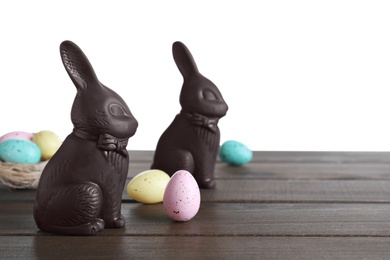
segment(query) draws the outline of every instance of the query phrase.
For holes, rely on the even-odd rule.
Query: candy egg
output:
[[[221,147],[219,153],[221,160],[231,165],[238,166],[247,163],[252,160],[253,156],[253,152],[245,145],[237,141],[231,140],[224,142]]]
[[[0,143],[1,143],[8,140],[12,139],[25,140],[32,140],[34,134],[22,131],[13,131],[15,132],[10,132],[0,137]]]
[[[8,162],[26,164],[34,164],[39,162],[41,157],[41,153],[39,148],[34,142],[27,140],[22,140],[13,139],[0,143],[0,157],[3,161]]]
[[[127,188],[127,192],[130,197],[137,201],[142,203],[149,204],[159,203],[163,201],[164,192],[167,185],[170,179],[169,175],[163,171],[155,169],[147,170],[142,172],[138,174],[128,183]]]
[[[201,198],[199,187],[195,179],[189,171],[183,170],[179,170],[173,174],[166,187],[163,200],[163,204],[165,211],[168,216],[174,220],[183,222],[192,219],[197,213],[199,211]]]
[[[34,134],[32,141],[36,143],[39,147],[41,151],[42,156],[41,160],[44,161],[50,159],[55,153],[61,145],[62,143],[61,139],[57,136],[54,132],[46,130],[44,130]]]

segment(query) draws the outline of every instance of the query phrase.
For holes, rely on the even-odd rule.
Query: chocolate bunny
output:
[[[48,232],[67,235],[94,235],[105,227],[110,228],[122,228],[126,222],[121,214],[121,200],[128,171],[129,157],[126,148],[128,139],[134,135],[138,126],[138,122],[133,116],[125,102],[117,93],[100,83],[88,59],[79,47],[71,41],[63,41],[60,46],[60,52],[63,64],[67,72],[77,89],[77,93],[71,111],[71,119],[74,126],[73,132],[69,134],[60,147],[44,168],[40,178],[33,210],[35,221],[39,229]]]
[[[199,73],[197,66],[188,48],[181,42],[174,42],[172,49],[175,62],[184,79],[180,95],[181,112],[175,116],[173,121],[163,133],[158,141],[151,168],[163,170],[171,176],[178,170],[186,170],[192,173],[200,188],[211,188],[215,187],[216,183],[214,179],[214,169],[219,149],[220,139],[220,131],[217,124],[219,120],[227,113],[228,107],[216,85],[208,79]]]

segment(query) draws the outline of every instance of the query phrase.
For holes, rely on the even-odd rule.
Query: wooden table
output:
[[[201,191],[202,201],[199,213],[190,221],[182,223],[174,222],[165,215],[162,204],[146,205],[134,201],[124,192],[123,196],[122,213],[126,220],[126,227],[118,230],[106,229],[94,237],[60,236],[43,233],[36,228],[32,213],[32,207],[35,196],[34,190],[0,190],[0,259],[124,259],[363,259],[390,259],[390,153],[386,152],[255,152],[252,163],[238,167],[229,166],[222,162],[216,162],[217,189]],[[128,181],[139,172],[148,169],[153,153],[149,151],[130,151],[131,160]]]

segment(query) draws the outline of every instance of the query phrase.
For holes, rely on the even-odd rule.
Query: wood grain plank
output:
[[[314,203],[390,203],[390,181],[349,180],[287,180],[275,180],[225,179],[218,179],[216,188],[211,190],[203,189],[201,191],[202,202],[245,203]],[[28,190],[4,191],[0,191],[0,201],[35,201],[35,190]],[[135,202],[132,198],[128,196],[126,189],[124,189],[122,197],[123,202]],[[129,180],[127,180],[126,187]]]
[[[307,162],[332,162],[341,163],[364,162],[382,162],[386,163],[390,162],[390,152],[362,151],[297,151],[254,151],[253,161],[256,162],[266,161],[269,162],[298,162],[302,163]]]
[[[240,166],[230,166],[224,163],[217,163],[215,167],[215,177],[218,179],[234,178],[243,179],[325,179],[337,179],[341,180],[346,179],[390,180],[390,163],[316,163],[308,162],[304,163],[290,162],[253,162],[249,164]],[[150,169],[149,164],[145,162],[134,161],[130,163],[129,169],[128,178],[132,178],[139,173]]]
[[[375,162],[390,163],[390,152],[362,151],[253,151],[253,157],[252,162],[298,162],[302,163],[309,162],[334,162],[338,163],[359,162]],[[138,161],[151,162],[155,151],[146,150],[142,151],[129,150],[129,153],[131,161]],[[218,156],[217,161],[222,161]]]
[[[222,161],[218,158],[215,168],[215,174],[216,178],[250,178],[273,179],[390,179],[390,152],[271,152],[254,151],[253,159],[250,163],[240,166],[231,166]],[[152,151],[138,151],[130,154],[131,158],[129,169],[129,178],[133,177],[140,172],[150,169],[153,153]]]
[[[298,163],[253,163],[238,167],[229,166],[225,164],[220,163],[215,166],[215,176],[218,182],[223,179],[254,180],[340,180],[390,180],[390,164],[384,164],[380,163],[376,164],[371,163],[365,164],[358,163],[348,164],[306,163],[302,164]],[[133,162],[129,168],[128,178],[129,180],[139,173],[149,169],[145,162]],[[7,191],[19,191],[2,188],[0,186],[0,201],[7,195]]]
[[[7,202],[16,201],[35,201],[36,191],[35,189],[21,189],[19,190],[0,190],[0,201],[9,201]],[[1,213],[1,207],[0,209],[0,215]]]
[[[387,259],[390,252],[390,238],[366,237],[368,238],[344,237],[234,237],[135,237],[130,236],[118,237],[73,237],[31,236],[27,237],[13,236],[0,237],[1,250],[0,254],[3,259],[179,259],[289,259],[293,260],[312,259]]]
[[[253,162],[249,164],[235,167],[220,163],[216,164],[215,169],[215,175],[216,179],[257,179],[280,180],[390,180],[390,163],[316,163],[308,162],[304,163],[290,162]],[[139,167],[136,170],[142,169],[142,165],[135,164]],[[134,174],[134,169],[131,169],[132,174]]]
[[[201,190],[202,202],[234,202],[241,203],[245,202],[270,203],[386,203],[390,202],[390,181],[359,181],[337,180],[333,181],[301,180],[291,180],[287,181],[277,180],[253,180],[244,179],[240,180],[218,180],[216,189],[212,190]],[[128,194],[124,194],[124,198],[129,198]]]
[[[340,180],[356,180],[360,179],[377,180],[390,180],[390,153],[382,153],[371,155],[371,153],[364,153],[359,157],[355,159],[350,153],[345,153],[351,156],[343,155],[344,153],[326,153],[325,159],[320,155],[316,156],[304,153],[292,152],[278,157],[279,153],[267,152],[255,152],[254,159],[251,163],[237,167],[230,166],[223,162],[216,163],[215,172],[215,177],[218,179],[280,179],[294,179],[311,180],[316,179],[331,180],[335,179]],[[150,151],[133,151],[129,167],[128,177],[131,178],[143,171],[150,169],[152,154]],[[386,161],[386,155],[389,155],[389,161]],[[255,159],[262,155],[264,159]]]
[[[234,179],[218,179],[216,189],[201,189],[201,196],[202,202],[243,203],[390,203],[390,181],[349,180],[266,180]],[[122,198],[123,202],[131,202],[134,200],[128,195],[125,189]]]
[[[253,160],[248,164],[238,167],[229,166],[218,158],[215,170],[217,181],[217,188],[212,190],[201,190],[202,202],[199,213],[192,220],[182,223],[172,221],[165,213],[162,204],[146,205],[134,201],[123,191],[122,213],[127,221],[124,229],[106,229],[95,237],[74,237],[58,236],[42,232],[37,229],[32,214],[32,208],[35,197],[35,190],[0,190],[0,259],[36,259],[79,258],[84,255],[94,259],[120,258],[173,259],[179,257],[189,259],[219,259],[269,259],[387,259],[390,249],[390,218],[390,152],[311,152],[255,151]],[[130,166],[127,182],[139,172],[149,169],[154,151],[130,151]]]
[[[202,203],[198,214],[190,221],[181,223],[173,221],[166,215],[162,204],[146,205],[138,203],[127,203],[122,205],[122,213],[126,221],[126,226],[122,229],[106,229],[98,236],[222,236],[349,236],[360,236],[364,237],[371,236],[390,237],[390,204],[306,204],[282,203],[278,204],[256,203]],[[21,235],[30,236],[49,235],[38,230],[32,216],[32,203],[24,202],[0,202],[1,213],[0,218],[0,236]]]

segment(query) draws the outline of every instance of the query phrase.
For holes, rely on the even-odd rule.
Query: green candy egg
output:
[[[39,162],[41,158],[41,152],[38,146],[33,142],[29,140],[11,139],[0,143],[0,159],[6,162],[25,164],[34,164]]]
[[[237,141],[231,140],[224,142],[220,148],[219,155],[222,161],[223,161],[231,165],[237,166],[245,164],[252,160],[253,156],[253,152],[245,145],[244,144]]]

